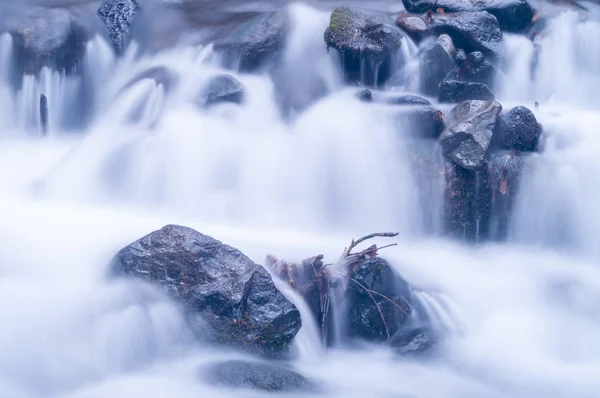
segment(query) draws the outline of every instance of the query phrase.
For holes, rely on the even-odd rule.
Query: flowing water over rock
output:
[[[474,170],[459,167],[470,140],[446,159],[436,138],[448,136],[456,121],[447,119],[456,104],[438,104],[436,85],[423,84],[420,57],[437,37],[417,43],[393,26],[401,7],[385,2],[360,2],[360,12],[377,14],[386,24],[365,28],[368,46],[377,46],[380,35],[393,34],[399,47],[385,68],[391,79],[373,89],[370,102],[356,98],[366,87],[345,77],[339,53],[324,42],[332,9],[339,5],[358,6],[353,2],[313,2],[283,6],[282,2],[254,2],[220,5],[201,1],[145,3],[132,26],[129,44],[117,55],[96,13],[100,2],[58,2],[52,6],[64,7],[91,32],[81,59],[70,71],[50,65],[24,76],[16,73],[19,48],[7,30],[0,37],[0,354],[0,397],[54,398],[153,397],[255,397],[281,394],[250,389],[249,385],[283,386],[292,378],[315,388],[289,393],[315,397],[592,398],[600,391],[600,312],[596,304],[600,298],[600,166],[598,130],[600,123],[600,22],[593,4],[587,10],[532,4],[547,22],[533,37],[505,32],[489,59],[497,69],[494,82],[488,82],[505,115],[516,106],[526,106],[544,128],[535,152],[518,152],[487,142]],[[297,308],[303,321],[287,356],[264,367],[275,371],[264,379],[246,364],[260,360],[246,352],[197,339],[180,304],[151,285],[108,277],[113,257],[121,248],[169,224],[185,225],[233,246],[259,265],[271,252],[292,264],[319,254],[340,274],[338,259],[352,238],[383,231],[400,232],[390,243],[398,243],[378,253],[403,278],[410,312],[408,345],[394,346],[393,335],[386,344],[347,339],[344,290],[357,280],[331,282],[335,339],[325,348],[320,327],[299,289],[274,276],[275,286],[287,297],[286,306]],[[253,74],[230,69],[211,39],[225,37],[242,21],[273,10],[285,15],[281,49],[274,64]],[[226,373],[235,380],[214,384],[201,375],[201,370],[238,363],[244,370]],[[466,54],[456,48],[444,68],[459,77]],[[362,83],[382,80],[373,65],[359,65]],[[220,80],[230,85],[218,88],[219,101],[207,106],[206,89]],[[427,108],[431,129],[418,117],[399,118]],[[409,350],[433,344],[427,355],[406,355]],[[377,296],[385,312],[399,305]],[[165,280],[176,285],[178,276],[164,275]]]

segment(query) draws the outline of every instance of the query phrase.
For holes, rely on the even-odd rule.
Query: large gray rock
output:
[[[284,46],[288,26],[288,15],[283,11],[278,11],[257,16],[241,24],[227,36],[215,42],[214,49],[223,56],[225,66],[244,72],[255,72],[270,67],[280,56]]]
[[[462,168],[473,171],[477,170],[484,166],[487,160],[497,119],[502,107],[498,102],[473,100],[463,102],[455,107],[450,114],[448,126],[439,138],[444,156]]]
[[[428,33],[428,26],[424,19],[419,15],[408,13],[400,13],[397,17],[396,21],[396,25],[409,35],[414,41],[419,41],[423,39]]]
[[[72,72],[84,57],[86,44],[89,38],[88,32],[71,14],[68,10],[57,8],[48,9],[39,7],[30,7],[25,10],[23,15],[10,20],[7,26],[13,37],[16,65],[18,74],[37,74],[42,67],[47,67],[68,72]]]
[[[141,9],[137,0],[106,0],[98,10],[98,14],[105,25],[108,31],[109,36],[117,52],[121,54],[129,43],[131,36],[131,29],[137,15]]]
[[[201,377],[210,384],[221,387],[249,389],[271,392],[296,392],[309,390],[313,388],[312,383],[302,375],[280,366],[261,362],[253,362],[238,360],[232,360],[209,365],[201,371]]]
[[[463,11],[487,11],[497,18],[501,28],[513,32],[520,32],[526,28],[532,20],[534,14],[532,9],[526,0],[485,0],[481,1],[473,0],[402,0],[407,11],[417,13],[424,13],[430,10],[434,11],[440,9],[447,13]]]
[[[181,303],[187,311],[194,326],[210,340],[266,355],[278,355],[288,347],[301,326],[300,312],[276,288],[268,272],[237,250],[190,228],[169,225],[144,237],[122,249],[114,258],[113,271],[117,274],[141,279],[152,283]]]
[[[438,94],[440,84],[456,65],[455,59],[457,51],[451,38],[447,35],[441,35],[437,40],[426,45],[421,52],[420,57],[421,89],[426,95],[434,96]]]
[[[452,102],[456,103],[468,100],[493,100],[494,96],[490,88],[497,76],[497,71],[490,61],[480,52],[472,52],[459,62],[456,66],[444,79],[439,87],[439,98],[441,102]]]
[[[375,257],[362,262],[354,269],[350,270],[346,293],[346,297],[349,314],[347,330],[351,338],[357,338],[369,341],[386,341],[403,327],[408,325],[412,311],[411,304],[411,290],[409,284],[398,275],[383,258]]]
[[[344,7],[339,7],[332,12],[330,22],[324,36],[327,47],[336,49],[341,55],[345,75],[347,80],[375,86],[381,85],[391,77],[395,71],[395,63],[401,44],[402,35],[397,27],[386,23],[380,18],[372,16]]]
[[[538,123],[532,111],[523,106],[519,106],[501,114],[495,134],[495,141],[501,148],[508,149],[515,149],[521,151],[536,151],[539,140],[543,131],[542,125]]]
[[[490,13],[483,11],[475,11],[473,12],[458,12],[446,14],[433,14],[430,19],[429,26],[429,30],[437,34],[447,34],[452,37],[457,47],[469,52],[476,51],[480,51],[487,55],[496,55],[500,50],[500,46],[502,39],[502,33],[497,19]]]

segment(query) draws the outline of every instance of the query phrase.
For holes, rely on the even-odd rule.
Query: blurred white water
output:
[[[321,350],[318,332],[300,305],[305,324],[295,343],[296,359],[288,365],[323,385],[321,396],[347,398],[381,397],[508,398],[595,398],[600,390],[600,342],[598,244],[600,167],[598,138],[599,106],[593,87],[599,74],[594,22],[578,23],[571,14],[560,15],[542,40],[537,68],[529,74],[534,47],[522,38],[506,37],[507,79],[497,88],[504,105],[541,103],[536,115],[546,128],[543,153],[534,157],[528,165],[513,222],[510,243],[472,248],[422,235],[425,211],[437,214],[418,195],[419,182],[411,173],[402,136],[388,117],[388,110],[355,101],[353,92],[340,88],[339,77],[321,43],[326,14],[306,7],[291,8],[295,23],[284,58],[289,74],[300,73],[292,89],[320,86],[328,94],[289,120],[282,120],[274,83],[269,76],[236,75],[249,91],[244,107],[224,106],[202,111],[192,103],[210,76],[223,72],[212,63],[211,47],[184,47],[150,56],[138,54],[135,45],[118,61],[101,38],[89,43],[85,82],[93,86],[90,125],[77,135],[64,133],[60,115],[69,115],[69,88],[81,83],[46,70],[39,78],[27,77],[21,97],[10,92],[4,79],[0,91],[6,103],[0,114],[0,397],[61,398],[257,397],[271,394],[212,388],[202,381],[198,368],[209,362],[238,357],[238,353],[221,351],[193,342],[176,305],[146,286],[106,280],[109,258],[124,245],[168,223],[185,224],[242,250],[259,264],[269,252],[288,259],[301,259],[320,253],[334,261],[351,238],[375,231],[400,230],[399,247],[384,252],[398,270],[415,288],[428,316],[449,332],[439,356],[419,363],[399,358],[384,348]],[[53,126],[45,139],[37,138],[37,128],[19,118],[23,110],[34,120],[39,93],[48,95]],[[123,89],[136,75],[162,65],[179,74],[179,84],[172,90],[147,78]],[[0,41],[0,79],[9,75],[10,40],[4,35]],[[304,58],[319,60],[307,69],[297,67]],[[280,287],[294,302],[301,304],[292,291]]]

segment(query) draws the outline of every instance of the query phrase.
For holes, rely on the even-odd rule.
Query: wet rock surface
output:
[[[507,112],[503,112],[500,116],[495,134],[495,142],[500,148],[507,149],[513,149],[521,151],[534,151],[536,150],[543,131],[543,127],[537,120],[531,110],[523,106],[518,106]]]
[[[209,365],[201,369],[200,374],[201,378],[213,385],[220,387],[246,389],[257,390],[271,392],[299,392],[313,390],[315,386],[305,377],[293,371],[278,365],[261,362],[236,360],[232,360]]]
[[[530,5],[524,0],[488,0],[484,1],[464,0],[402,0],[407,11],[415,13],[424,13],[430,10],[434,11],[439,9],[446,13],[465,11],[484,11],[488,12],[496,17],[502,29],[513,32],[521,32],[529,25],[533,18],[534,14]]]
[[[49,67],[53,69],[69,72],[73,71],[82,60],[85,54],[85,47],[90,35],[83,26],[73,16],[67,9],[48,9],[40,7],[31,7],[26,9],[23,15],[10,21],[6,26],[13,36],[16,66],[18,74],[37,74],[42,67]]]
[[[397,16],[396,25],[409,35],[413,40],[418,41],[422,40],[428,33],[429,28],[427,24],[423,18],[419,15],[408,13],[401,13]]]
[[[441,35],[437,40],[427,45],[422,51],[420,56],[421,89],[426,95],[437,96],[439,91],[439,85],[453,69],[456,64],[455,58],[456,56],[456,49],[451,38],[446,35]]]
[[[98,10],[98,14],[105,25],[111,40],[117,53],[123,53],[131,38],[131,30],[137,14],[142,10],[137,0],[107,0],[102,4]]]
[[[349,311],[348,316],[348,332],[350,337],[362,339],[369,341],[386,341],[408,323],[412,310],[410,305],[411,295],[410,286],[398,275],[394,271],[384,259],[376,257],[359,263],[355,268],[350,270],[346,294]]]
[[[503,107],[496,101],[479,101],[475,100],[462,102],[451,111],[447,128],[440,137],[440,142],[444,156],[462,168],[473,171],[479,169],[484,166],[488,156],[497,119]]]
[[[341,55],[342,66],[347,80],[373,86],[381,85],[392,76],[398,51],[402,44],[402,36],[398,28],[385,22],[380,18],[359,12],[346,7],[335,8],[331,15],[330,22],[324,37],[328,48],[336,49]]]
[[[283,10],[260,15],[244,22],[225,37],[215,42],[214,49],[222,55],[225,66],[244,72],[256,72],[271,67],[280,55],[283,48],[288,27],[288,16]]]
[[[430,17],[429,30],[437,34],[447,34],[453,39],[456,46],[468,52],[476,51],[480,51],[485,54],[495,56],[500,50],[500,46],[502,38],[502,34],[497,18],[485,11],[476,11],[474,12],[459,12],[447,14],[434,14]]]
[[[268,272],[237,250],[201,233],[185,227],[169,225],[144,237],[122,249],[113,259],[113,274],[137,278],[153,284],[182,304],[189,315],[192,326],[198,329],[204,339],[208,336],[209,340],[266,355],[278,355],[286,350],[301,326],[299,311],[276,288]]]
[[[490,90],[488,86],[482,83],[453,80],[445,80],[440,84],[439,91],[439,101],[443,103],[457,103],[469,100],[480,100],[487,101],[494,100],[495,96]]]

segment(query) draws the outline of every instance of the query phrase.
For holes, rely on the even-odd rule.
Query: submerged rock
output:
[[[521,153],[514,151],[508,152],[504,151],[502,152],[492,153],[489,163],[490,187],[492,194],[492,204],[490,229],[490,237],[495,240],[505,240],[508,236],[510,226],[510,222],[523,173],[526,154]]]
[[[242,72],[255,72],[266,68],[279,57],[284,45],[288,21],[287,13],[281,11],[261,15],[243,23],[226,37],[215,42],[214,49],[223,56],[225,66],[236,69]]]
[[[526,0],[487,0],[483,1],[463,0],[402,0],[407,11],[417,13],[424,13],[430,10],[435,11],[439,9],[446,13],[465,11],[486,11],[493,15],[497,18],[501,28],[513,32],[520,32],[526,28],[532,20],[534,15],[533,10]]]
[[[229,75],[222,74],[213,77],[206,86],[197,101],[198,105],[205,107],[209,107],[217,104],[226,103],[240,104],[244,101],[245,95],[245,87],[235,78]]]
[[[430,352],[435,346],[437,342],[437,338],[436,334],[432,329],[419,327],[405,331],[401,331],[395,334],[390,340],[390,344],[396,353],[402,356],[412,357],[416,355],[421,356],[425,353]]]
[[[122,53],[130,41],[131,31],[132,25],[137,15],[141,9],[137,0],[106,0],[98,10],[98,14],[106,27],[110,38],[117,52]]]
[[[397,274],[383,258],[375,257],[359,263],[357,267],[349,272],[347,285],[346,296],[348,308],[348,324],[347,329],[350,337],[362,339],[369,341],[386,341],[408,323],[412,310],[410,305],[411,295],[410,285]]]
[[[406,94],[401,95],[391,95],[386,97],[383,101],[390,105],[431,105],[431,103],[426,99],[422,97],[414,95]]]
[[[410,36],[413,40],[418,42],[424,38],[428,33],[428,26],[424,19],[419,15],[408,13],[400,13],[397,17],[396,21],[396,25]]]
[[[232,388],[238,388],[258,390],[272,392],[296,392],[309,390],[313,388],[312,383],[303,376],[293,371],[277,365],[260,362],[255,362],[236,360],[229,361],[212,364],[201,370],[201,377],[209,383],[216,386]]]
[[[14,39],[14,51],[17,70],[18,74],[37,74],[44,67],[72,72],[82,60],[85,54],[86,44],[89,38],[89,34],[81,24],[75,20],[68,10],[56,8],[48,9],[37,7],[30,7],[25,12],[24,16],[9,22],[8,27]]]
[[[473,100],[462,102],[451,111],[449,125],[440,137],[440,143],[445,157],[464,169],[474,171],[484,166],[488,156],[493,134],[497,118],[503,107],[498,102]]]
[[[451,72],[455,65],[456,49],[451,38],[447,35],[441,35],[436,41],[427,45],[422,51],[420,55],[421,90],[427,95],[433,96],[438,94],[439,90],[439,86],[446,76]]]
[[[487,55],[496,55],[499,51],[502,38],[502,34],[497,18],[485,11],[478,11],[474,12],[459,12],[447,14],[433,14],[430,19],[429,30],[438,34],[447,34],[453,39],[456,46],[468,52],[476,51],[480,51]]]
[[[497,128],[495,134],[495,141],[501,148],[508,149],[514,149],[522,151],[536,151],[539,140],[543,131],[542,125],[538,123],[532,111],[523,106],[519,106],[501,114],[500,115]]]
[[[406,138],[437,139],[444,130],[445,126],[445,118],[443,113],[431,106],[418,105],[416,106],[400,106],[393,114],[393,119],[397,128],[404,133]]]
[[[276,288],[268,272],[237,250],[201,233],[185,227],[169,225],[144,237],[122,249],[113,259],[113,273],[133,277],[152,283],[181,303],[187,311],[192,325],[203,338],[266,355],[277,355],[286,350],[301,327],[300,312]]]
[[[340,52],[344,72],[347,80],[374,86],[381,85],[393,75],[397,53],[401,46],[402,35],[397,27],[385,23],[379,18],[343,7],[339,7],[332,12],[330,22],[324,36],[328,48],[333,48]]]

